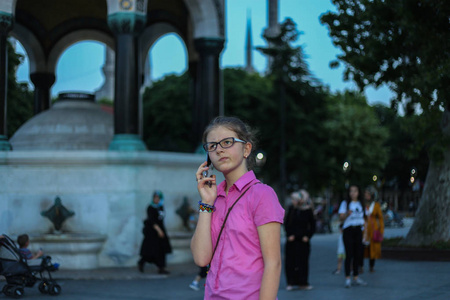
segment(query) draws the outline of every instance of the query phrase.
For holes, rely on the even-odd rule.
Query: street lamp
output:
[[[348,173],[350,171],[351,165],[350,167],[350,162],[346,161],[345,161],[343,165],[343,169],[344,173]]]
[[[265,163],[267,158],[264,152],[262,151],[258,151],[256,154],[256,165],[258,168],[262,168],[263,167]]]
[[[410,172],[410,183],[413,184],[414,184],[415,180],[415,179],[417,176],[417,171],[415,167],[413,167]]]
[[[264,151],[263,151],[260,150],[256,152],[255,159],[255,172],[261,176],[263,175],[259,173],[261,172],[261,171],[266,162],[267,158],[267,157]],[[260,180],[263,181],[263,179],[264,178],[260,177]]]
[[[348,175],[350,171],[351,167],[351,165],[349,161],[345,161],[342,168],[345,176],[345,187],[347,190],[349,186],[349,182]]]

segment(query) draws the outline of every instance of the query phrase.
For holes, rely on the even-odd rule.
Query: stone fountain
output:
[[[96,102],[93,96],[71,93],[60,96],[50,109],[37,115],[22,125],[10,140],[14,151],[0,151],[0,228],[1,232],[14,237],[27,232],[32,239],[31,248],[36,251],[40,247],[60,263],[60,268],[94,268],[98,261],[98,267],[127,267],[136,266],[143,237],[142,224],[152,194],[157,188],[165,193],[166,228],[174,250],[167,258],[168,264],[180,262],[192,262],[189,243],[192,232],[186,228],[192,224],[186,211],[185,195],[189,206],[197,207],[198,195],[197,186],[193,178],[195,171],[204,160],[204,155],[196,153],[179,153],[152,151],[119,151],[107,150],[114,135],[114,124],[113,115]],[[44,218],[36,212],[46,211],[53,205],[55,195],[61,195],[62,203],[76,213],[62,221],[59,231],[49,218]],[[224,179],[218,174],[218,182]]]
[[[53,205],[47,210],[41,212],[41,215],[49,219],[53,226],[54,230],[50,233],[39,235],[31,236],[32,243],[32,247],[37,249],[42,248],[45,254],[51,256],[53,261],[59,263],[61,269],[93,269],[99,267],[98,256],[106,240],[106,236],[101,234],[68,232],[63,230],[64,221],[76,214],[72,211],[68,210],[62,203],[60,197],[56,197]]]

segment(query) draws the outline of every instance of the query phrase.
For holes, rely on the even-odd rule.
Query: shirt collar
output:
[[[250,183],[254,181],[258,181],[253,171],[248,171],[235,182],[233,186],[240,192]],[[218,190],[218,196],[225,196],[225,192],[226,182],[225,180],[219,185]]]

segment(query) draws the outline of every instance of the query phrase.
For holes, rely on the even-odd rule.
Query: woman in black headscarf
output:
[[[138,268],[140,272],[144,272],[144,265],[146,262],[155,264],[159,270],[159,274],[170,274],[166,269],[166,254],[172,252],[171,246],[167,235],[163,220],[165,215],[163,203],[163,195],[161,191],[154,191],[152,202],[147,209],[147,218],[144,222],[144,226],[143,230],[144,238],[141,248],[140,253],[141,258],[138,263]]]

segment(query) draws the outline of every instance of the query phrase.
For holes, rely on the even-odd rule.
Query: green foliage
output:
[[[376,86],[387,84],[397,94],[392,106],[397,109],[403,103],[407,115],[414,112],[417,103],[422,111],[419,124],[415,124],[415,138],[420,148],[426,146],[433,158],[440,161],[443,149],[448,146],[437,124],[441,120],[442,110],[450,108],[450,24],[448,18],[450,14],[450,2],[443,0],[390,0],[380,1],[358,0],[332,0],[338,12],[328,12],[321,17],[321,22],[328,26],[334,44],[343,50],[343,54],[337,58],[345,64],[345,78],[354,80],[361,89],[372,84]]]
[[[265,152],[268,159],[264,168],[264,177],[267,181],[276,182],[278,171],[278,156],[275,154],[278,148],[277,144],[279,136],[275,123],[278,119],[278,103],[274,95],[274,88],[273,81],[267,77],[263,77],[258,74],[248,74],[242,69],[236,69],[228,68],[223,70],[224,86],[224,105],[225,115],[235,116],[241,119],[257,131],[257,137],[258,141],[255,146],[256,150],[261,150]]]
[[[418,119],[419,117],[415,115],[411,116],[398,116],[394,110],[382,105],[375,105],[374,110],[377,115],[381,125],[389,131],[389,136],[384,145],[388,148],[389,157],[388,161],[383,171],[383,175],[381,179],[384,180],[385,186],[389,188],[393,188],[397,187],[401,190],[406,189],[410,183],[410,172],[412,168],[416,168],[417,174],[417,179],[424,181],[427,173],[429,162],[424,148],[417,148],[417,144],[414,140],[415,135],[414,133],[416,124],[416,120],[411,120],[411,118]]]
[[[401,242],[405,239],[402,237],[395,237],[393,238],[388,238],[383,240],[382,242],[382,246],[385,247],[391,247],[412,248],[422,248],[426,249],[445,250],[450,250],[450,241],[446,241],[440,240],[434,242],[428,245],[418,245],[414,246],[410,245],[405,245]]]
[[[99,104],[111,107],[115,106],[114,105],[114,104],[113,100],[110,99],[106,97],[102,97],[104,98],[101,98],[95,101]]]
[[[33,93],[28,88],[27,84],[23,83],[17,83],[16,74],[17,67],[23,62],[23,56],[15,53],[14,49],[10,43],[8,43],[8,77],[7,100],[7,122],[8,136],[12,137],[19,127],[33,116]]]
[[[389,134],[386,128],[382,127],[376,114],[374,109],[368,105],[363,95],[347,91],[347,92],[329,96],[328,103],[328,119],[324,122],[324,126],[329,136],[326,149],[329,161],[329,171],[334,182],[340,187],[344,186],[344,179],[362,186],[366,186],[371,183],[373,175],[380,176],[385,165],[388,159],[388,153],[385,143]],[[346,172],[343,171],[343,165],[346,161],[350,163],[350,169]]]
[[[149,150],[153,150],[183,152],[193,152],[193,146],[191,144],[192,102],[189,96],[189,78],[187,72],[181,76],[171,75],[167,76],[162,80],[155,82],[152,87],[145,90],[143,97],[143,104],[144,126],[143,138]]]
[[[403,237],[395,237],[391,238],[384,238],[382,242],[382,246],[385,247],[396,247],[400,246],[400,243],[403,239]]]
[[[321,190],[327,177],[327,167],[322,163],[326,161],[324,150],[326,143],[326,136],[321,123],[326,113],[326,108],[324,104],[324,95],[317,89],[308,90],[309,86],[301,81],[294,84],[290,84],[286,90],[286,110],[285,121],[287,125],[285,129],[286,139],[286,161],[289,186],[306,186],[314,190]],[[249,124],[258,131],[258,142],[257,150],[265,151],[267,159],[266,164],[259,174],[268,183],[277,184],[280,177],[279,163],[280,159],[280,111],[279,98],[273,76],[263,77],[257,74],[247,74],[243,69],[224,69],[224,86],[225,114],[237,116]]]

